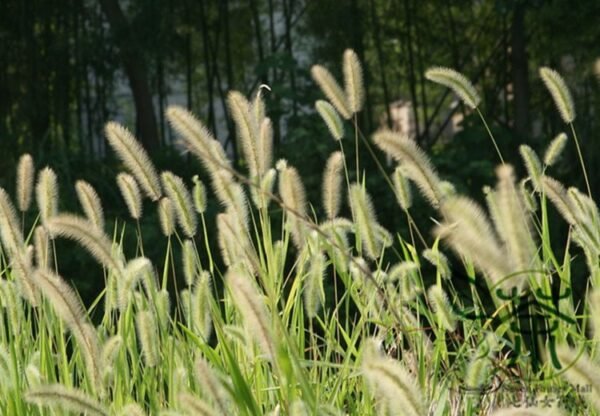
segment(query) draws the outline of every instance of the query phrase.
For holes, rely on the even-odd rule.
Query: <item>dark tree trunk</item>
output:
[[[392,122],[390,108],[390,99],[385,68],[385,58],[382,47],[382,43],[380,33],[380,25],[374,0],[370,0],[370,5],[371,21],[373,29],[373,41],[376,49],[379,73],[381,79],[382,89],[385,105],[385,110],[388,128],[392,128]]]
[[[419,105],[417,95],[416,87],[415,64],[412,41],[412,33],[413,28],[412,15],[412,10],[408,0],[404,0],[404,7],[406,19],[406,46],[408,54],[408,61],[407,59],[410,93],[412,104],[415,123],[415,137],[418,138],[420,137],[421,126],[418,108]]]
[[[512,24],[511,32],[511,59],[513,87],[514,117],[514,128],[516,133],[522,137],[527,136],[529,132],[529,90],[528,67],[528,61],[526,47],[526,37],[524,21],[525,7],[523,3],[519,2],[515,7]]]
[[[135,40],[125,16],[117,0],[101,0],[100,4],[113,32],[115,41],[119,48],[122,61],[132,92],[136,110],[136,129],[140,139],[145,148],[151,152],[159,148],[156,117],[154,110],[151,92],[149,86],[148,77],[144,63],[135,44]]]

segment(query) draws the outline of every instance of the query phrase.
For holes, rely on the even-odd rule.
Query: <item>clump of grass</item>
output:
[[[565,390],[564,400],[579,394],[568,383],[588,384],[597,390],[598,284],[600,277],[600,212],[591,195],[560,183],[548,175],[567,142],[564,134],[551,141],[542,162],[529,146],[520,148],[529,175],[521,180],[503,159],[494,185],[485,186],[486,210],[441,176],[416,141],[388,129],[374,133],[373,142],[398,163],[391,170],[390,189],[368,195],[369,173],[359,171],[351,183],[342,145],[344,119],[351,119],[356,143],[361,136],[357,114],[364,105],[363,71],[355,53],[347,50],[343,57],[344,88],[321,66],[311,71],[328,99],[316,105],[341,150],[330,155],[323,173],[321,211],[308,198],[299,170],[281,159],[273,169],[273,127],[267,115],[261,87],[251,100],[234,91],[229,96],[230,111],[242,143],[244,174],[235,170],[222,145],[194,115],[180,107],[168,107],[167,118],[189,151],[199,159],[211,181],[206,189],[198,176],[183,178],[166,171],[159,175],[139,144],[125,128],[110,122],[106,128],[107,138],[128,172],[119,174],[116,181],[135,224],[136,246],[126,246],[131,226],[117,218],[112,238],[106,235],[103,208],[92,186],[80,181],[75,185],[85,217],[61,212],[55,172],[49,167],[38,173],[36,196],[41,226],[23,214],[30,208],[34,162],[26,155],[19,161],[16,202],[0,187],[0,237],[3,255],[0,277],[0,413],[18,416],[70,412],[101,415],[249,414],[474,414],[515,414],[505,406],[516,394],[499,389],[469,400],[459,395],[456,383],[476,389],[511,382],[515,374],[526,375],[544,387]],[[104,270],[105,290],[85,309],[74,288],[60,274],[62,257],[70,255],[52,241],[60,237],[71,239],[93,256]],[[583,250],[592,281],[577,320],[570,296],[558,299],[562,319],[547,318],[536,309],[553,310],[556,286],[561,294],[571,288],[572,240]],[[455,71],[439,68],[428,71],[427,77],[451,88],[481,116],[481,99],[471,83]],[[145,257],[144,243],[159,247],[161,236],[142,234],[142,204],[142,192],[155,202],[166,250],[160,259]],[[390,233],[377,221],[377,200],[385,197],[399,200],[399,214],[408,219],[409,233]],[[548,225],[547,200],[557,207],[571,229],[563,260],[558,259]],[[412,218],[412,181],[432,207],[433,234],[422,232]],[[557,324],[553,340],[538,333],[537,346],[521,342],[528,331],[525,320],[513,318],[524,309],[544,328]],[[600,414],[595,396],[573,398],[580,414]],[[207,208],[213,195],[219,203],[216,214]],[[581,346],[581,354],[564,345],[571,342]],[[210,235],[209,221],[216,222],[216,236]],[[531,357],[539,357],[542,364],[536,368]],[[445,257],[445,247],[457,256]],[[553,356],[552,341],[560,345]]]

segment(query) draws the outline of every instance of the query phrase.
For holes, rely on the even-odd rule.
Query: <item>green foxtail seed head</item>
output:
[[[193,285],[195,281],[198,274],[199,269],[199,265],[193,241],[188,239],[184,241],[182,249],[182,254],[183,272],[186,284],[189,287]]]
[[[98,336],[93,326],[89,323],[85,314],[83,305],[75,291],[59,276],[50,272],[38,270],[33,273],[32,278],[35,285],[52,306],[57,316],[62,320],[72,333],[85,359],[87,374],[95,384],[101,379],[100,367],[100,349]]]
[[[325,123],[332,137],[337,141],[341,140],[344,136],[344,128],[342,120],[340,118],[338,113],[334,107],[328,102],[324,100],[319,100],[315,102],[315,107],[317,111]]]
[[[131,217],[136,220],[140,219],[142,215],[142,197],[137,182],[133,176],[126,173],[118,173],[116,180],[122,196],[125,202]]]
[[[577,221],[577,216],[571,203],[567,196],[567,193],[563,185],[558,181],[545,175],[541,179],[542,190],[555,206],[558,211],[569,224],[576,225]]]
[[[405,174],[404,174],[401,166],[398,166],[395,170],[392,176],[392,180],[397,200],[400,206],[403,210],[407,210],[411,207],[412,203],[412,194],[409,183]]]
[[[203,386],[204,390],[211,398],[214,404],[222,414],[230,414],[230,396],[228,392],[224,387],[222,382],[217,374],[216,370],[212,368],[208,361],[201,357],[197,357],[195,364],[195,375],[199,385]]]
[[[540,189],[541,185],[540,183],[540,179],[543,173],[542,165],[536,153],[530,146],[526,145],[522,145],[519,147],[519,151],[523,160],[529,176],[531,179],[532,183],[536,189]]]
[[[304,304],[306,313],[308,318],[311,319],[315,317],[324,301],[325,293],[324,295],[323,280],[326,267],[326,258],[321,252],[313,252],[308,259],[308,268],[304,283]]]
[[[36,197],[42,224],[46,225],[50,218],[57,214],[58,210],[58,187],[56,174],[51,168],[46,167],[39,173],[36,188]]]
[[[415,141],[400,133],[394,132],[387,130],[382,130],[373,135],[373,140],[378,147],[396,160],[401,164],[404,174],[415,183],[421,192],[429,201],[434,207],[438,206],[443,196],[440,189],[440,180],[428,157],[417,145]]]
[[[456,95],[458,95],[463,102],[473,109],[478,108],[481,99],[473,85],[464,75],[452,69],[443,67],[435,67],[428,69],[425,73],[425,77],[429,80],[447,87],[453,90]]]
[[[405,416],[425,416],[427,413],[422,394],[418,387],[418,383],[414,376],[409,373],[400,362],[384,357],[374,352],[368,353],[368,349],[365,347],[361,367],[362,373],[368,383],[369,387],[385,402],[391,414]]]
[[[95,399],[89,396],[81,390],[66,387],[61,384],[48,384],[50,385],[39,386],[28,390],[25,395],[25,399],[27,402],[53,408],[56,407],[91,416],[109,416],[109,411],[104,406]]]
[[[352,112],[345,93],[328,70],[319,65],[314,65],[311,69],[311,75],[322,91],[341,116],[346,119],[350,119],[352,116]]]
[[[212,329],[211,303],[213,298],[211,284],[211,279],[210,274],[206,271],[201,271],[196,280],[191,295],[191,314],[193,325],[198,333],[203,339],[208,340],[210,336]]]
[[[273,128],[271,120],[268,118],[264,118],[260,126],[257,148],[257,156],[258,176],[264,176],[266,172],[270,169],[273,161]]]
[[[440,208],[446,220],[439,226],[434,229],[435,236],[443,238],[457,254],[469,258],[475,265],[494,284],[508,275],[511,271],[506,261],[506,256],[486,215],[478,204],[466,197],[452,197],[445,201]]]
[[[560,156],[566,144],[567,139],[567,135],[565,133],[561,133],[556,136],[548,146],[544,156],[544,163],[546,166],[550,166],[554,165]]]
[[[373,259],[378,258],[381,254],[382,247],[376,230],[377,222],[375,215],[375,211],[370,197],[362,185],[355,183],[350,186],[349,193],[349,203],[352,213],[353,220],[356,226],[357,232],[360,238],[360,243],[366,255]]]
[[[323,205],[327,216],[330,220],[338,216],[342,199],[342,187],[344,162],[342,153],[338,151],[333,153],[332,153],[326,163],[325,171],[323,177],[322,195],[323,199]]]
[[[363,109],[365,93],[363,79],[363,73],[361,65],[357,55],[353,50],[348,49],[344,51],[343,60],[343,69],[345,85],[345,91],[349,108],[352,113],[358,113]]]
[[[439,285],[434,285],[429,288],[427,297],[438,319],[439,324],[447,331],[454,331],[456,328],[456,318],[452,309],[445,291]]]
[[[240,93],[236,91],[230,91],[228,97],[228,106],[236,127],[237,134],[239,138],[246,162],[249,168],[250,177],[255,177],[258,173],[258,167],[257,144],[259,140],[259,127],[256,119],[251,109],[251,105],[245,97]]]
[[[180,177],[170,172],[166,171],[161,174],[164,191],[173,203],[177,219],[179,224],[187,237],[191,238],[196,234],[197,224],[197,218],[189,191]]]
[[[137,312],[136,321],[136,325],[138,338],[141,348],[142,356],[147,367],[153,367],[157,365],[159,361],[159,347],[158,349],[159,340],[156,322],[154,315],[151,311],[147,310]]]
[[[434,249],[425,249],[422,253],[422,257],[424,258],[434,266],[436,267],[439,274],[440,274],[441,278],[446,279],[450,278],[451,273],[447,257],[436,248]]]
[[[34,167],[33,158],[28,154],[23,154],[19,160],[17,168],[16,186],[17,194],[17,204],[20,211],[25,212],[29,209],[32,197],[34,176]]]
[[[163,197],[159,202],[158,207],[159,220],[162,232],[166,237],[170,237],[173,234],[175,226],[175,214],[173,204],[171,200],[167,197]]]
[[[123,268],[123,257],[122,253],[113,254],[112,245],[111,240],[103,233],[95,227],[86,219],[70,214],[61,214],[52,218],[47,224],[47,228],[51,237],[55,238],[59,236],[73,240],[79,243],[79,245],[87,249],[90,254],[99,262],[115,273],[121,275]]]
[[[541,78],[552,97],[563,121],[568,124],[573,122],[575,118],[575,110],[572,96],[564,80],[559,73],[554,70],[547,67],[543,67],[538,70]]]
[[[525,204],[516,186],[513,168],[506,163],[498,167],[496,171],[498,179],[496,190],[498,209],[494,218],[496,225],[496,230],[505,244],[505,249],[508,254],[507,258],[511,259],[515,272],[520,272],[531,269],[540,269],[538,254],[538,244],[533,240],[531,219],[526,209]],[[521,273],[511,277],[507,282],[519,286],[524,283],[525,275]],[[541,170],[541,166],[536,156],[536,160]]]
[[[239,270],[233,269],[229,271],[226,277],[226,282],[235,304],[242,316],[246,327],[247,333],[253,338],[264,354],[269,359],[273,359],[276,351],[269,314],[261,295],[252,279]]]
[[[50,256],[49,238],[48,234],[46,230],[43,226],[37,226],[34,232],[34,238],[35,260],[36,265],[38,269],[48,269],[50,266],[49,262]]]
[[[148,197],[154,201],[157,201],[161,195],[160,183],[155,169],[145,149],[126,128],[114,122],[106,123],[105,132],[108,142],[118,156],[138,182]]]
[[[292,236],[293,241],[297,248],[302,248],[306,239],[306,227],[303,222],[307,215],[305,190],[298,172],[294,167],[288,165],[284,159],[277,162],[277,168],[279,171],[279,192],[285,208],[288,212],[286,217],[287,225]]]
[[[104,230],[104,217],[102,205],[99,197],[92,185],[85,181],[79,179],[75,185],[77,195],[82,208],[89,221],[100,230]]]
[[[194,183],[193,192],[194,207],[199,214],[203,214],[206,210],[207,205],[206,190],[205,186],[199,178],[198,175],[194,175],[192,179]]]
[[[579,352],[571,348],[567,345],[561,345],[556,347],[556,354],[561,364],[566,370],[562,375],[573,385],[588,386],[592,387],[592,393],[584,395],[584,399],[588,401],[597,411],[600,411],[600,397],[594,393],[600,391],[600,366],[592,361],[586,352]]]
[[[23,251],[24,247],[24,240],[15,209],[7,192],[2,188],[0,188],[0,236],[5,250],[12,256]]]

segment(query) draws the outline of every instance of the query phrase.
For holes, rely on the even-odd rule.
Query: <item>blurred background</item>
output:
[[[432,155],[442,177],[456,183],[458,189],[480,199],[482,185],[494,183],[494,166],[499,162],[480,120],[445,89],[424,80],[424,70],[433,65],[449,66],[462,72],[473,81],[483,97],[482,109],[506,158],[522,173],[518,144],[527,143],[540,153],[555,135],[566,129],[536,71],[541,66],[549,66],[561,72],[573,92],[577,114],[575,122],[595,196],[600,192],[598,131],[600,100],[600,1],[592,0],[174,0],[0,0],[0,185],[13,191],[16,161],[23,151],[33,154],[38,169],[49,164],[60,176],[62,209],[77,210],[73,182],[83,177],[99,191],[109,217],[127,215],[113,178],[121,167],[103,137],[104,122],[117,119],[134,131],[160,169],[169,169],[187,178],[196,173],[205,174],[191,157],[183,153],[163,114],[170,103],[190,108],[219,138],[242,171],[235,131],[227,114],[226,95],[231,88],[252,96],[263,83],[271,88],[265,94],[267,109],[275,127],[275,153],[298,167],[318,213],[320,184],[325,159],[337,148],[314,109],[314,101],[323,97],[310,76],[310,65],[320,63],[340,79],[343,49],[354,48],[364,64],[367,93],[366,107],[359,120],[360,130],[367,136],[380,127],[388,127],[409,134]],[[366,176],[382,224],[401,233],[406,222],[376,169]],[[569,184],[584,186],[574,147],[571,141],[561,162],[550,174]],[[151,209],[143,220],[144,239],[159,241],[155,213]],[[77,250],[64,268],[79,272],[90,258]],[[428,231],[433,211],[424,204],[416,212]],[[86,278],[77,284],[93,293],[101,281]],[[160,258],[165,249],[158,243],[146,250]],[[374,166],[365,150],[362,156],[367,170]]]

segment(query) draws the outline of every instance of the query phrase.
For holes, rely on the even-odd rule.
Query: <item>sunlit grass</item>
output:
[[[35,187],[40,215],[34,224],[24,224],[5,190],[0,191],[0,231],[3,267],[0,282],[0,413],[4,415],[61,415],[69,412],[96,415],[230,415],[413,415],[518,414],[518,408],[529,407],[530,414],[597,414],[600,383],[597,346],[600,237],[598,209],[591,197],[545,176],[564,145],[555,144],[543,167],[531,149],[524,152],[530,176],[519,183],[507,159],[497,171],[498,181],[486,189],[487,210],[460,194],[439,176],[425,153],[410,139],[393,132],[378,132],[372,142],[400,163],[386,170],[390,198],[399,200],[398,215],[406,215],[409,236],[385,230],[377,220],[377,207],[359,171],[352,184],[343,151],[340,109],[345,120],[361,108],[362,87],[360,63],[352,59],[343,90],[322,66],[312,71],[333,105],[326,104],[325,121],[342,150],[333,154],[325,170],[323,201],[307,201],[298,170],[282,159],[273,166],[270,125],[259,93],[251,102],[235,92],[231,99],[250,176],[234,171],[220,143],[186,110],[174,107],[166,111],[170,122],[192,154],[199,158],[211,179],[211,190],[223,209],[217,216],[218,246],[208,234],[205,187],[198,178],[180,178],[169,172],[158,173],[149,158],[126,129],[112,122],[106,129],[109,142],[126,167],[118,185],[132,218],[115,219],[115,228],[107,233],[101,207],[93,188],[83,183],[78,188],[85,215],[58,213],[54,172],[45,169]],[[55,238],[73,239],[104,269],[105,289],[87,310],[57,266],[67,253],[55,249]],[[141,233],[140,187],[155,204],[167,249],[160,259],[144,258],[144,244],[155,244]],[[571,241],[584,251],[591,278],[580,315],[576,316],[571,285]],[[553,252],[548,217],[548,200],[554,204],[571,227],[562,260]],[[410,214],[414,184],[429,203],[437,224],[433,230],[418,230]],[[28,210],[33,186],[29,158],[23,159],[16,200],[20,211]],[[458,292],[455,271],[462,268],[469,279],[468,292]],[[356,147],[365,141],[354,117],[352,125]],[[135,235],[135,250],[122,246],[128,234]],[[339,218],[340,205],[350,208],[351,218]],[[176,292],[167,290],[170,277],[177,279]],[[433,235],[429,243],[412,237]],[[124,253],[139,253],[128,259]]]

